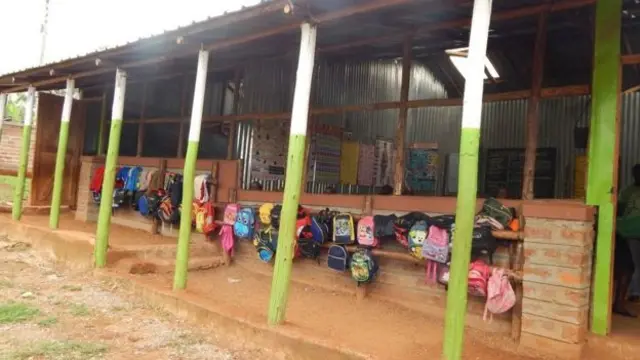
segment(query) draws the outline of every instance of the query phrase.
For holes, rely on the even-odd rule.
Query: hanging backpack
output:
[[[355,237],[354,224],[353,219],[351,215],[346,213],[342,213],[333,217],[333,241],[337,244],[351,244],[355,241]]]
[[[140,176],[142,171],[143,171],[142,167],[137,166],[130,168],[130,169],[125,180],[124,189],[129,192],[134,193],[138,190],[138,185]]]
[[[101,197],[101,193],[104,177],[104,173],[105,167],[98,167],[95,171],[92,177],[89,189],[92,195],[93,201],[96,203],[100,203]]]
[[[178,174],[174,174],[168,188],[168,192],[171,200],[171,204],[176,208],[180,207],[182,202],[183,188],[183,179],[182,175]]]
[[[514,306],[516,301],[516,296],[507,276],[504,273],[503,269],[494,268],[489,279],[487,286],[487,299],[483,319],[487,321],[487,315],[490,314],[492,320],[493,314],[501,314],[506,312]]]
[[[207,210],[205,204],[201,203],[194,199],[192,206],[192,216],[193,222],[195,226],[196,231],[200,233],[204,233],[204,227],[206,222],[207,214]]]
[[[210,174],[202,174],[194,177],[194,199],[200,202],[200,203],[204,203],[208,202],[210,197],[209,192],[209,187],[211,176]]]
[[[352,278],[359,284],[372,282],[378,270],[378,266],[377,263],[373,257],[370,249],[363,249],[361,248],[356,251],[351,258],[349,266],[350,268]]]
[[[470,264],[470,269],[468,275],[468,293],[473,296],[482,297],[487,297],[487,285],[489,277],[491,273],[490,267],[484,261],[480,260],[476,260]]]
[[[270,216],[271,225],[276,229],[279,229],[281,212],[282,212],[282,205],[275,205],[271,211]]]
[[[214,232],[217,228],[217,225],[215,221],[215,208],[211,202],[206,202],[204,205],[205,214],[204,223],[202,229],[203,233],[208,236]]]
[[[358,243],[363,246],[374,247],[378,246],[379,240],[375,233],[374,216],[366,216],[359,221],[357,226],[358,230],[357,235],[358,233],[357,239]]]
[[[263,226],[270,226],[272,222],[271,221],[271,214],[274,207],[275,206],[271,203],[266,203],[261,206],[260,207],[258,212],[260,221]]]
[[[477,227],[474,227],[472,234],[472,248],[471,252],[473,257],[486,256],[489,260],[489,264],[493,265],[493,256],[498,247],[497,240],[493,235],[491,227],[487,226],[481,226]]]
[[[417,212],[412,212],[397,218],[393,225],[396,241],[398,242],[406,248],[409,248],[409,233],[412,227],[419,221],[423,221],[428,223],[429,217],[423,213]]]
[[[147,195],[144,194],[138,198],[137,205],[137,211],[143,216],[150,216],[148,199]]]
[[[165,196],[160,202],[157,212],[158,217],[163,223],[170,224],[174,224],[178,223],[179,217],[177,213],[177,209],[172,205],[171,199],[169,196]]]
[[[234,225],[234,233],[237,237],[242,238],[249,239],[253,238],[254,229],[255,225],[255,214],[253,208],[242,208],[237,214],[236,221]]]
[[[499,201],[494,198],[490,198],[484,201],[480,215],[491,217],[501,224],[503,229],[507,227],[513,218],[513,215],[510,209],[505,206]]]
[[[447,230],[433,225],[429,227],[427,238],[422,247],[422,254],[425,259],[439,263],[444,264],[448,261],[449,253],[449,236]]]
[[[237,218],[237,212],[238,214],[240,208],[238,204],[227,204],[225,207],[223,222],[224,224],[234,226]]]
[[[270,262],[273,258],[277,249],[277,244],[278,234],[277,230],[269,226],[268,228],[261,230],[255,234],[253,242],[258,254],[259,259],[266,263]]]
[[[347,250],[344,246],[340,245],[332,245],[328,251],[328,267],[331,269],[342,272],[346,271],[348,266],[349,258],[349,254]]]
[[[326,242],[329,238],[329,229],[326,223],[322,222],[319,218],[315,217],[311,217],[311,232],[313,236],[314,241],[321,245]]]
[[[427,238],[428,234],[428,226],[426,221],[420,220],[415,223],[411,228],[408,235],[409,251],[413,256],[419,259],[423,259],[423,247],[424,243]]]

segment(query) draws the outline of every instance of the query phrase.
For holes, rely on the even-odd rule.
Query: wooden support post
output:
[[[281,324],[285,318],[293,256],[295,233],[296,214],[299,203],[303,168],[303,158],[309,112],[309,107],[316,48],[316,26],[308,23],[302,23],[301,30],[300,52],[298,63],[291,122],[291,128],[288,149],[288,159],[286,168],[285,185],[280,225],[280,231],[271,290],[268,318],[269,324],[274,325]]]
[[[599,207],[596,249],[593,286],[591,327],[593,332],[599,335],[607,335],[611,328],[611,316],[612,284],[617,194],[618,163],[619,155],[621,102],[620,98],[621,84],[621,22],[622,0],[598,0],[595,9],[595,29],[594,66],[592,80],[591,115],[588,160],[587,203]]]
[[[136,156],[142,157],[143,153],[144,142],[145,132],[145,113],[147,97],[148,86],[148,82],[143,82],[143,89],[140,113],[140,121],[138,127],[137,147]]]
[[[410,80],[412,56],[412,36],[407,36],[404,41],[403,50],[402,75],[400,101],[400,106],[395,137],[395,147],[396,151],[394,175],[394,195],[402,195],[404,184],[405,166],[406,126],[408,115],[408,108],[407,104],[409,100]]]
[[[181,111],[179,125],[180,125],[178,142],[177,155],[178,158],[184,158],[184,143],[185,123],[186,107],[187,85],[188,76],[185,74],[183,78],[182,86],[181,101]]]
[[[194,186],[195,172],[198,153],[206,88],[208,64],[209,60],[209,52],[204,50],[200,50],[198,60],[198,67],[195,84],[193,104],[192,109],[186,158],[184,162],[183,179],[184,183],[181,210],[183,214],[191,214],[194,196]],[[192,227],[191,216],[181,216],[180,223],[178,245],[176,258],[174,282],[174,290],[181,290],[186,288],[188,268],[189,247],[190,243]]]
[[[240,69],[236,69],[234,76],[234,82],[233,115],[239,115],[240,107],[240,99],[241,77],[241,73]],[[232,160],[235,154],[234,154],[236,134],[236,130],[237,126],[236,122],[231,122],[230,125],[228,140],[227,156],[227,160]]]
[[[35,88],[31,86],[28,90],[23,128],[23,132],[21,145],[19,166],[17,183],[16,183],[13,201],[12,214],[13,220],[20,221],[22,214],[22,206],[25,188],[25,182],[29,160],[29,152],[31,139],[34,106],[35,102]]]
[[[6,106],[8,97],[7,94],[1,93],[0,94],[0,141],[2,137],[2,132],[3,124],[5,117]]]
[[[106,259],[111,221],[113,200],[113,193],[115,184],[116,170],[119,155],[120,141],[122,129],[127,73],[123,70],[117,69],[116,73],[113,102],[111,127],[109,137],[102,188],[102,193],[100,205],[94,253],[95,267],[102,268],[106,266]]]
[[[467,308],[467,279],[471,253],[471,243],[476,204],[480,132],[482,113],[482,104],[484,81],[484,71],[492,4],[492,0],[475,0],[474,4],[470,35],[463,109],[460,148],[458,191],[456,210],[456,239],[453,245],[450,278],[447,299],[445,322],[443,352],[443,358],[447,360],[461,360],[463,351],[465,320]]]
[[[104,155],[105,152],[104,147],[104,143],[105,129],[107,121],[106,119],[107,115],[107,86],[105,86],[102,94],[101,111],[99,126],[98,142],[97,151],[97,155],[100,156]]]
[[[522,188],[522,199],[531,201],[534,197],[535,170],[538,138],[539,122],[539,107],[543,80],[547,33],[547,22],[548,12],[544,11],[539,14],[537,29],[537,33],[534,48],[534,54],[532,74],[532,89],[527,108],[526,143]]]
[[[73,98],[73,94],[75,90],[75,83],[73,79],[67,80],[64,102],[62,110],[58,144],[55,166],[52,199],[50,213],[50,220],[49,224],[51,229],[57,229],[59,225],[59,216],[63,190],[64,173],[69,132],[69,125],[71,117]]]

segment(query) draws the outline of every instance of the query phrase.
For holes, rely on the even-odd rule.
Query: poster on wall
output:
[[[358,164],[360,152],[360,143],[353,141],[346,141],[342,143],[342,148],[340,162],[340,182],[343,184],[357,184],[358,180]]]
[[[312,143],[310,153],[309,170],[308,179],[324,183],[335,184],[340,181],[340,170],[342,143],[342,128],[325,125],[318,125],[313,130]]]
[[[377,140],[375,147],[375,163],[374,167],[375,175],[375,186],[381,187],[382,186],[389,185],[393,186],[394,158],[394,154],[393,141]]]
[[[256,180],[269,181],[284,180],[288,142],[289,122],[269,121],[258,121],[253,136],[253,157],[251,167],[251,178]]]
[[[375,153],[375,145],[367,144],[360,144],[359,149],[358,174],[357,184],[364,186],[372,186],[374,182],[375,173],[374,168],[376,160]]]
[[[434,194],[436,191],[436,187],[439,157],[437,144],[417,143],[411,146],[407,151],[405,181],[407,188],[415,194]]]

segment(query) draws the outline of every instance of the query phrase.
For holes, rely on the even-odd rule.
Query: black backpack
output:
[[[297,244],[301,255],[306,258],[315,259],[319,259],[321,247],[320,243],[314,239],[313,234],[311,230],[311,226],[307,224],[301,231],[298,237]]]
[[[328,251],[328,267],[334,270],[342,272],[346,271],[348,267],[349,261],[349,254],[347,250],[344,246],[338,245],[332,245]]]
[[[479,227],[474,227],[472,235],[472,256],[474,257],[487,256],[489,259],[489,263],[493,266],[493,256],[497,248],[497,239],[493,236],[491,227],[487,226],[481,226]]]

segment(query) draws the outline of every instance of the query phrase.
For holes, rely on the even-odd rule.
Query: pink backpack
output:
[[[468,278],[468,293],[473,296],[483,297],[487,297],[487,285],[489,278],[491,274],[491,268],[484,261],[480,260],[476,260],[470,264],[470,268]]]
[[[240,206],[237,204],[229,204],[225,206],[224,217],[224,224],[233,226],[236,221],[238,211],[239,213]]]
[[[427,236],[422,247],[422,255],[426,260],[426,272],[425,283],[435,283],[437,280],[439,268],[441,264],[446,264],[449,256],[449,237],[446,230],[433,225],[429,227]]]
[[[359,244],[365,246],[374,247],[378,246],[379,240],[375,235],[375,229],[374,220],[373,216],[366,216],[361,219],[358,223],[357,228],[357,240]]]
[[[504,273],[503,269],[494,268],[488,282],[487,291],[487,300],[483,317],[486,322],[487,318],[487,313],[491,314],[491,320],[494,314],[501,314],[507,312],[515,305],[516,299],[514,291],[510,283],[508,278]]]

